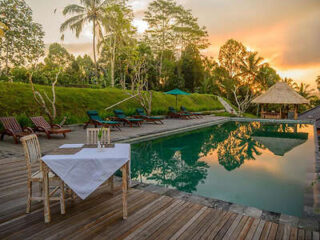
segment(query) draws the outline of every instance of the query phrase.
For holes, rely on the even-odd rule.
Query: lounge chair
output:
[[[141,126],[141,124],[142,124],[144,120],[139,118],[129,118],[125,115],[123,111],[119,109],[115,109],[117,110],[114,110],[114,114],[116,115],[114,118],[115,121],[123,122],[124,126],[126,124],[130,125],[131,128],[133,125],[133,124],[137,126]]]
[[[1,140],[3,140],[5,134],[6,135],[11,136],[13,137],[16,144],[18,144],[20,138],[28,135],[33,133],[33,130],[29,127],[22,128],[21,126],[14,117],[1,117],[0,120],[2,123],[4,130],[1,135]]]
[[[169,111],[167,115],[168,118],[172,118],[185,119],[189,119],[193,116],[191,114],[183,113],[181,113],[177,112],[175,108],[171,107],[169,107]]]
[[[112,127],[114,127],[121,131],[120,127],[121,123],[116,121],[112,121],[104,120],[101,118],[96,110],[91,110],[86,112],[89,118],[89,121],[85,123],[84,128],[85,129],[87,128],[89,124],[91,124],[95,126],[96,129],[97,127],[98,126],[102,126],[107,128]]]
[[[56,134],[62,134],[64,137],[65,139],[67,133],[71,132],[71,129],[67,129],[63,128],[59,125],[58,124],[54,124],[50,125],[42,116],[37,116],[39,117],[32,117],[30,118],[34,125],[35,125],[34,130],[34,131],[43,132],[47,135],[48,139],[50,139],[51,135]]]
[[[179,109],[181,109],[181,113],[189,114],[197,118],[202,118],[202,114],[197,112],[189,112],[184,106],[180,106],[182,107]]]
[[[158,122],[162,124],[163,124],[162,120],[164,119],[163,117],[149,116],[147,116],[144,110],[145,109],[139,108],[138,109],[137,107],[136,112],[137,115],[132,116],[139,119],[140,118],[146,121],[147,122],[158,123]]]

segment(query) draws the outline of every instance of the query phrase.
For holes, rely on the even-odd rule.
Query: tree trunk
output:
[[[93,53],[95,68],[95,74],[97,78],[98,76],[98,68],[96,56],[96,43],[95,45],[96,37],[96,21],[94,18],[93,23]]]
[[[115,64],[115,55],[116,41],[114,37],[113,42],[112,50],[111,63],[111,86],[114,87],[115,85],[115,70],[114,72]]]
[[[8,46],[8,41],[6,41],[6,57],[5,72],[7,76],[8,74],[9,68],[8,64],[9,66],[8,62],[9,60],[8,51],[9,51]],[[11,79],[10,82],[12,82]]]

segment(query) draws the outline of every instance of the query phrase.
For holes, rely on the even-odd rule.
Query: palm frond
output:
[[[85,9],[84,7],[76,4],[73,4],[66,6],[63,11],[63,13],[62,11],[63,15],[71,14],[80,13],[84,13]]]
[[[75,24],[70,25],[70,29],[71,31],[75,31],[77,39],[82,31],[84,24],[86,21],[86,19],[84,18],[80,20],[79,21],[74,23]]]
[[[85,16],[84,14],[79,14],[81,15],[74,16],[68,19],[63,23],[61,24],[60,28],[60,32],[64,32],[66,29],[72,25],[73,25],[82,19],[86,17]]]

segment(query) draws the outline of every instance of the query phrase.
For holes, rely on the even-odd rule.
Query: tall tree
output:
[[[242,66],[242,60],[247,56],[247,52],[246,49],[243,44],[235,40],[231,39],[230,38],[220,49],[218,59],[221,67],[224,67],[229,73],[231,78],[232,78],[236,77],[242,73],[241,64]]]
[[[115,85],[115,80],[116,62],[118,57],[122,54],[126,54],[132,50],[129,48],[135,48],[136,41],[134,35],[136,31],[132,24],[133,17],[133,13],[131,9],[127,6],[127,1],[114,0],[106,7],[105,12],[105,16],[103,20],[103,26],[105,31],[105,35],[102,44],[103,49],[104,53],[105,61],[109,67],[110,71],[111,86],[114,87]]]
[[[96,52],[97,48],[96,42],[96,38],[102,38],[103,35],[102,30],[102,23],[105,13],[105,7],[107,4],[108,0],[80,0],[80,5],[76,4],[71,4],[65,7],[63,11],[63,16],[69,15],[73,15],[63,23],[61,24],[60,31],[63,32],[69,28],[73,31],[75,31],[76,37],[79,37],[80,33],[82,32],[83,28],[86,23],[92,23],[93,43],[92,41],[93,47],[93,53],[94,61],[96,69],[96,76],[98,75],[97,54]]]
[[[260,90],[266,90],[277,82],[281,80],[280,76],[277,74],[276,70],[271,67],[270,66],[265,64],[265,65],[261,67],[257,75],[256,76],[256,81],[259,86]]]
[[[207,36],[206,30],[198,25],[197,19],[192,16],[190,10],[185,10],[182,6],[177,4],[174,0],[156,0],[151,2],[145,14],[144,20],[148,23],[149,27],[145,33],[146,40],[152,48],[158,59],[158,73],[159,81],[164,77],[163,74],[164,52],[171,51],[177,54],[177,50],[181,53],[187,45],[191,44],[195,45],[200,49],[204,48],[208,45],[206,40]]]
[[[44,53],[44,44],[43,39],[44,33],[40,24],[34,22],[32,16],[32,10],[26,3],[24,0],[2,0],[0,3],[1,14],[0,15],[0,20],[3,28],[4,24],[7,28],[2,38],[0,38],[0,68],[3,69],[7,75],[10,67],[22,65],[34,65]]]
[[[200,84],[203,79],[204,74],[203,70],[202,61],[199,50],[193,45],[189,45],[184,51],[181,58],[182,64],[182,73],[185,83],[185,88],[192,92],[193,92],[198,88],[200,87]]]
[[[53,69],[63,68],[65,69],[71,66],[72,62],[72,58],[73,56],[63,47],[60,44],[56,43],[52,43],[54,44],[50,44],[48,54],[44,61],[46,65],[46,67],[52,70]]]

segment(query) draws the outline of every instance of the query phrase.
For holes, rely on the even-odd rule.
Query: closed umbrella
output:
[[[190,94],[181,90],[177,88],[172,90],[171,90],[167,92],[164,93],[166,94],[175,95],[176,97],[176,110],[177,108],[178,95],[190,95]]]

